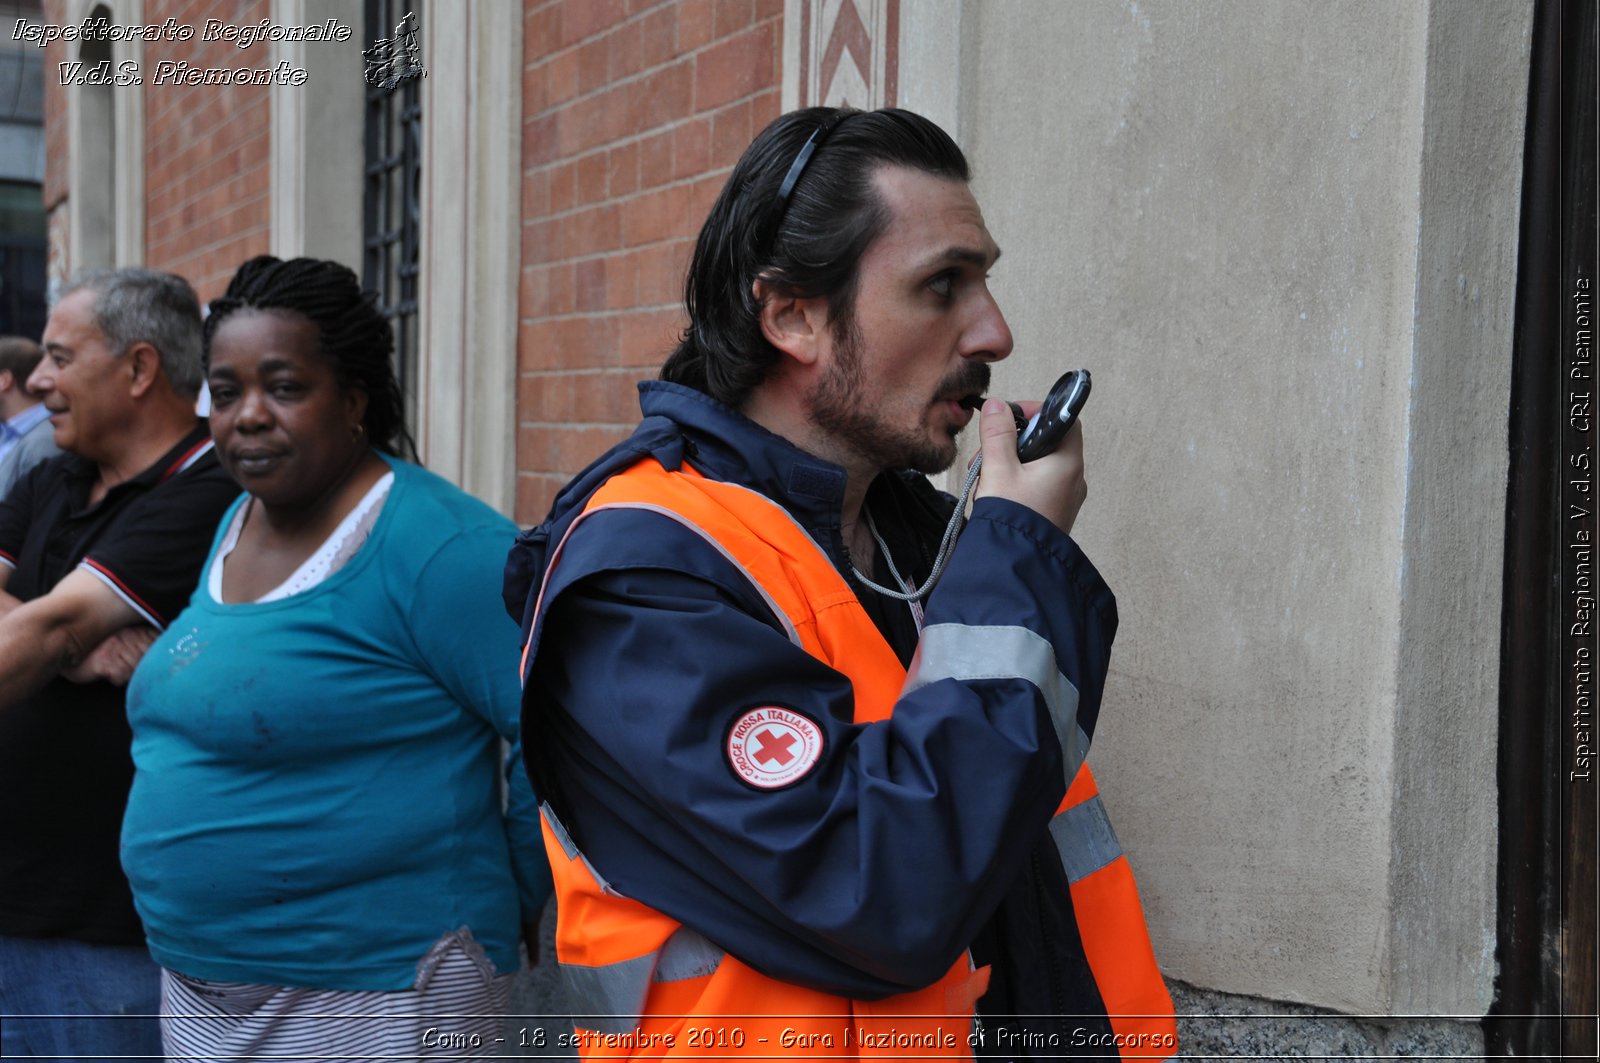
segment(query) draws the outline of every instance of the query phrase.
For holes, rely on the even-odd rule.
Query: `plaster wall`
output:
[[[1017,336],[1016,355],[996,369],[996,394],[1038,394],[1065,368],[1089,366],[1096,384],[1085,422],[1091,496],[1075,533],[1118,593],[1123,624],[1091,761],[1140,883],[1164,969],[1197,986],[1366,1014],[1483,1014],[1492,999],[1499,603],[1513,290],[1531,3],[1486,3],[1010,2],[968,1],[906,8],[902,105],[950,110],[949,78],[959,76],[958,137],[975,162],[975,191],[1004,254],[992,282]],[[929,68],[956,40],[960,73]]]

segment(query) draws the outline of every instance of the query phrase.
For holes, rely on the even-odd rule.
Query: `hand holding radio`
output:
[[[1052,452],[1059,446],[1086,403],[1091,389],[1091,378],[1088,369],[1070,371],[1062,375],[1052,387],[1043,403],[1030,419],[1024,420],[1020,405],[1010,403],[1018,431],[1017,449],[1019,460],[1026,463]]]
[[[852,565],[855,576],[864,585],[888,597],[910,602],[922,600],[935,586],[963,523],[974,486],[978,486],[976,497],[1000,497],[1034,510],[1068,534],[1088,492],[1083,476],[1082,433],[1070,432],[1088,397],[1090,382],[1088,370],[1073,370],[1058,379],[1043,403],[1018,404],[969,398],[961,400],[968,409],[981,408],[980,434],[981,452],[969,468],[966,481],[927,580],[920,587],[897,590],[877,584]],[[1015,425],[1005,420],[1008,406]]]
[[[1069,533],[1088,491],[1083,476],[1082,433],[1070,431],[1088,398],[1091,377],[1086,369],[1063,373],[1040,405],[1009,403],[1012,423],[1008,423],[1002,405],[987,406],[980,425],[983,466],[977,496],[1003,497],[1033,509]],[[1013,448],[1014,457],[1002,451]]]

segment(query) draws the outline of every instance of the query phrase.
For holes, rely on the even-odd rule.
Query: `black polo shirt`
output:
[[[0,934],[33,937],[66,937],[96,943],[143,944],[144,937],[119,860],[121,820],[133,772],[123,688],[100,682],[80,685],[57,678],[30,698],[0,708]],[[144,472],[110,489],[97,504],[88,501],[98,473],[93,463],[67,453],[33,468],[0,503],[0,564],[12,566],[4,591],[26,602],[49,592],[62,578],[80,567],[98,578],[148,622],[162,629],[185,607],[195,587],[222,513],[240,491],[218,464],[205,423],[199,422],[183,440]]]

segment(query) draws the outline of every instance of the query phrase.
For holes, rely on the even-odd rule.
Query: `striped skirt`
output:
[[[280,1061],[466,1059],[492,1058],[506,1050],[501,1029],[513,976],[497,974],[469,933],[458,932],[444,937],[422,961],[414,988],[397,992],[332,990],[201,980],[166,969],[162,981],[162,1041],[169,1060],[269,1060]]]

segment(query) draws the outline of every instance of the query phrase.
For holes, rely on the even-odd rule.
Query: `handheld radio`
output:
[[[1086,403],[1091,389],[1091,378],[1088,369],[1068,371],[1056,381],[1040,408],[1030,419],[1024,419],[1017,404],[1009,403],[1018,428],[1018,457],[1023,464],[1055,451]]]

